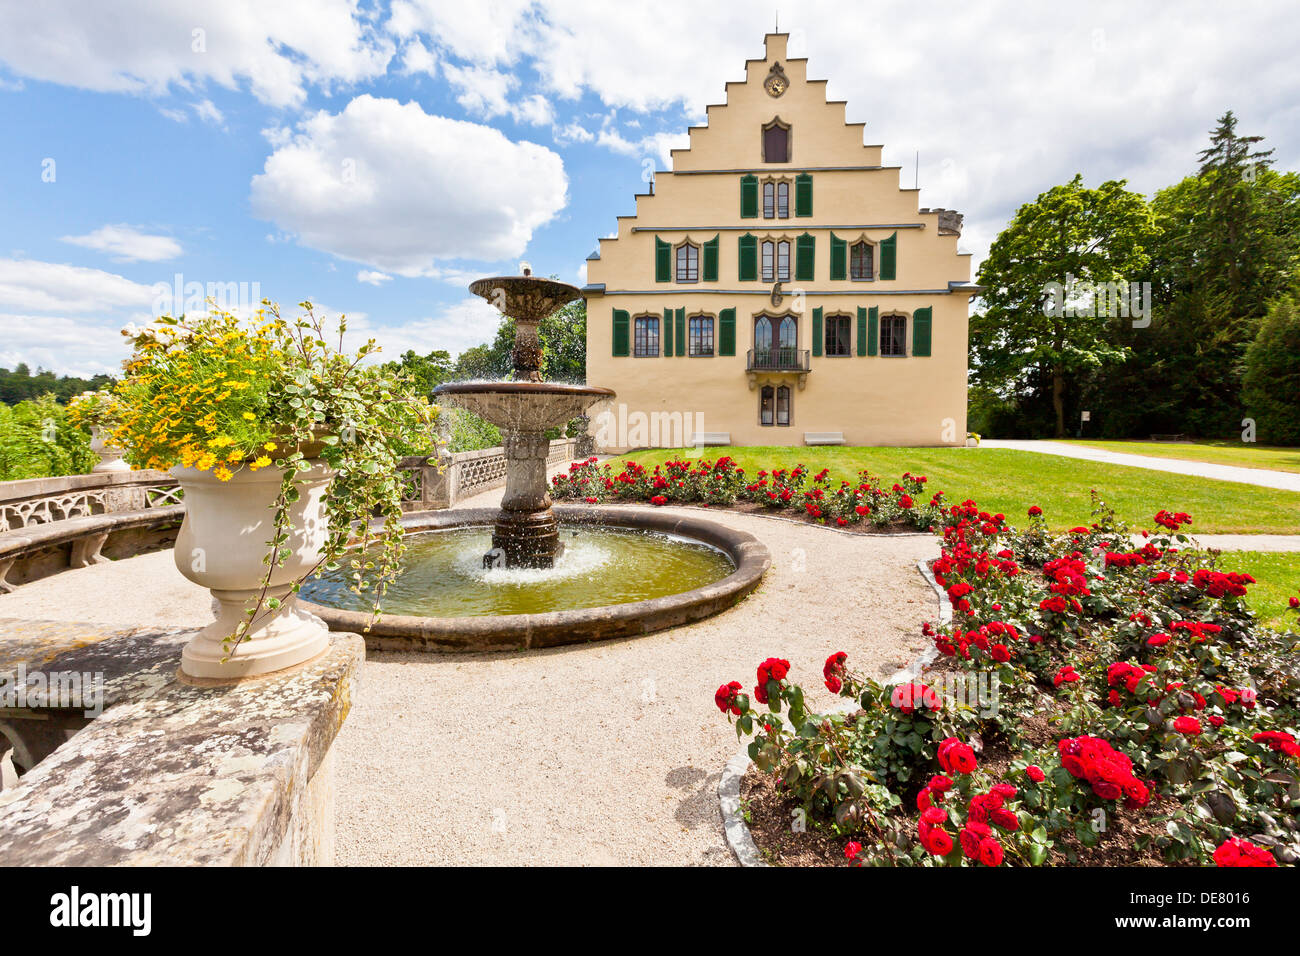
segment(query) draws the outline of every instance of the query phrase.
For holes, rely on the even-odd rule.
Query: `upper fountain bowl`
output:
[[[507,316],[523,323],[537,323],[568,303],[581,297],[582,293],[577,287],[553,280],[526,275],[504,276],[479,279],[469,284],[469,290],[488,301]]]
[[[434,391],[438,397],[444,396],[495,425],[511,431],[533,432],[562,424],[580,415],[594,403],[616,396],[612,389],[592,386],[541,382],[508,381],[483,383],[465,382],[440,385]]]

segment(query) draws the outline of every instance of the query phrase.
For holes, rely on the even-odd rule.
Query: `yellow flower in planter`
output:
[[[214,474],[219,480],[224,482],[228,481],[233,477],[233,473],[223,465],[215,470]]]

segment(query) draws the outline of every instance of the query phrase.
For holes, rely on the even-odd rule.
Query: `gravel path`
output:
[[[937,614],[937,600],[916,570],[915,561],[938,556],[938,540],[928,535],[863,537],[785,521],[715,512],[713,519],[757,535],[771,550],[775,566],[755,594],[724,614],[686,627],[629,640],[543,651],[472,655],[374,653],[367,662],[358,701],[337,740],[337,861],[341,864],[731,864],[719,817],[716,789],[721,769],[738,742],[711,700],[718,685],[732,678],[752,685],[756,664],[768,656],[785,656],[817,707],[836,700],[820,685],[821,663],[831,651],[846,649],[855,668],[882,677],[909,661],[923,647],[919,624]],[[201,624],[210,619],[210,597],[180,577],[167,551],[51,576],[0,598],[0,615],[100,622],[112,625]]]
[[[1300,474],[1259,468],[1250,468],[1116,452],[1104,449],[1073,445],[1045,440],[1006,440],[986,439],[981,441],[980,447],[1021,450],[1154,470],[1300,492]]]

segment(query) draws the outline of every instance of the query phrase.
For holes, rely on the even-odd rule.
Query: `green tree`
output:
[[[419,355],[413,350],[408,350],[396,361],[385,363],[386,370],[404,373],[413,384],[418,394],[431,398],[434,388],[453,377],[455,370],[455,364],[447,350],[434,350],[423,356]]]
[[[1077,390],[1077,380],[1089,370],[1125,361],[1127,349],[1114,343],[1108,316],[1089,314],[1095,302],[1070,302],[1078,315],[1051,308],[1054,288],[1065,288],[1071,281],[1093,284],[1141,281],[1156,232],[1151,210],[1142,196],[1125,188],[1125,181],[1109,181],[1094,189],[1085,188],[1080,174],[1068,183],[1054,187],[1020,209],[992,246],[979,272],[983,311],[971,319],[972,383],[997,392],[1022,389],[1044,374],[1049,381],[1055,436],[1064,437],[1067,395]]]
[[[1107,435],[1129,437],[1157,432],[1181,432],[1210,437],[1235,436],[1244,413],[1241,396],[1246,350],[1255,338],[1268,302],[1286,289],[1300,254],[1300,175],[1272,170],[1269,150],[1259,149],[1260,137],[1236,135],[1236,118],[1229,111],[1219,121],[1207,148],[1200,152],[1198,173],[1158,192],[1151,203],[1159,233],[1149,270],[1156,304],[1150,328],[1134,329],[1129,322],[1115,324],[1114,340],[1132,352],[1124,367],[1091,376],[1087,402],[1099,410]]]
[[[1296,287],[1272,299],[1255,338],[1246,352],[1243,382],[1243,398],[1250,416],[1256,419],[1259,440],[1274,444],[1300,445],[1300,275],[1297,275]]]

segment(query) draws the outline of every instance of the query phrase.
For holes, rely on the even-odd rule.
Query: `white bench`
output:
[[[697,447],[710,446],[727,446],[731,445],[731,438],[730,433],[724,432],[699,432],[694,435],[693,445]]]
[[[804,432],[804,438],[805,444],[810,446],[829,445],[842,445],[846,443],[843,432]]]

